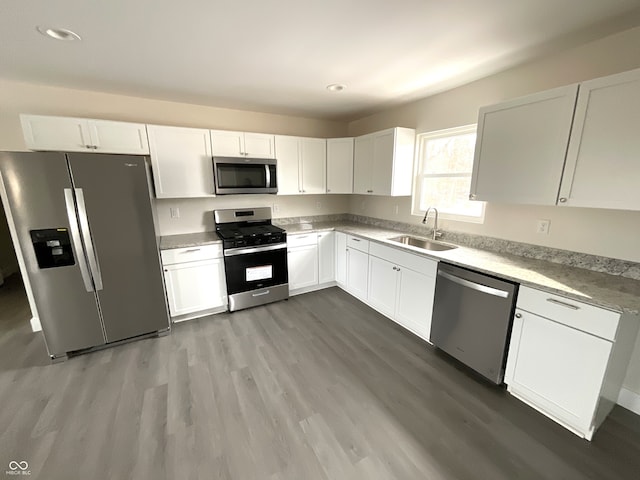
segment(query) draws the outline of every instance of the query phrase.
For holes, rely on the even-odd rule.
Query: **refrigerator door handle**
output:
[[[89,226],[84,196],[82,188],[76,188],[75,193],[77,202],[80,225],[82,236],[86,246],[89,264],[93,278],[96,292],[103,289],[103,283],[99,264]]]
[[[68,188],[64,189],[65,202],[68,218],[70,225],[70,230],[72,242],[76,253],[77,261],[81,274],[85,288],[87,292],[93,292],[94,289],[85,256],[83,245],[81,240],[78,222],[76,215],[75,206],[72,189]]]

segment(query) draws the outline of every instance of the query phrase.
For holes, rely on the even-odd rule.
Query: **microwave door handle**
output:
[[[266,187],[269,188],[271,187],[271,175],[270,166],[267,164],[265,164],[266,182]]]

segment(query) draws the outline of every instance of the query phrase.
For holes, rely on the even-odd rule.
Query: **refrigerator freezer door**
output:
[[[18,153],[0,152],[0,167],[7,196],[8,206],[11,211],[22,249],[29,279],[40,317],[49,354],[55,356],[105,343],[94,291],[87,291],[80,266],[86,256],[70,222],[65,201],[65,190],[72,187],[64,153]],[[30,231],[37,229],[68,229],[76,264],[53,268],[39,269]]]
[[[111,342],[169,328],[169,322],[162,280],[162,274],[153,223],[153,217],[144,157],[134,156],[78,153],[68,155],[75,187],[82,190],[85,209],[79,207],[80,216],[86,211],[86,217],[80,219],[80,224],[87,223],[99,272],[91,272],[94,277],[99,274],[102,280],[102,289],[96,289],[102,314],[107,341]]]

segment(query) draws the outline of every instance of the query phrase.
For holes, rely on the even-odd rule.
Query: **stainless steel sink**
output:
[[[389,238],[389,240],[395,242],[419,248],[426,250],[435,251],[444,251],[454,249],[458,247],[454,245],[445,244],[422,238],[412,236],[408,235],[403,235],[397,237]]]

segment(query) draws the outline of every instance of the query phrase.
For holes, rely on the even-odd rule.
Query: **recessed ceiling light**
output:
[[[80,36],[71,30],[59,28],[53,28],[41,26],[37,27],[38,32],[44,35],[57,40],[70,41],[81,40]]]
[[[326,89],[331,92],[338,92],[343,91],[346,87],[346,85],[342,84],[334,83],[336,84],[331,84],[326,86]]]

